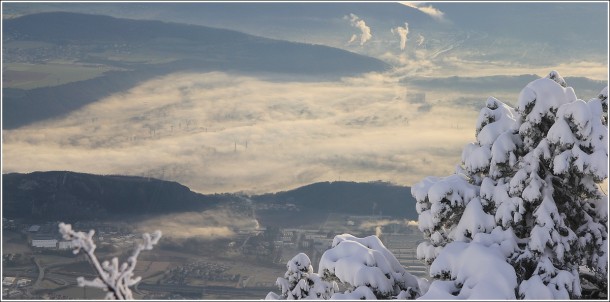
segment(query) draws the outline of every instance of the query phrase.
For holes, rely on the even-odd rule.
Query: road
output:
[[[38,269],[38,276],[33,286],[33,289],[38,289],[42,280],[43,280],[44,276],[44,270],[45,270],[39,262],[37,258],[34,258],[34,262],[36,265]]]

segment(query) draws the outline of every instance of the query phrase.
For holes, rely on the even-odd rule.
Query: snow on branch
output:
[[[346,292],[333,295],[330,299],[359,299],[363,298],[388,299],[398,297],[412,299],[419,297],[421,293],[418,278],[407,272],[394,256],[383,244],[377,236],[371,236],[360,238],[347,234],[335,236],[331,249],[324,252],[320,260],[318,274],[329,279],[337,279],[349,288]]]
[[[596,185],[608,179],[608,164],[607,87],[589,101],[578,99],[574,91],[555,70],[545,77],[530,82],[520,93],[514,108],[492,97],[480,112],[476,125],[476,141],[465,146],[462,153],[462,162],[451,176],[443,177],[427,177],[412,187],[412,194],[417,200],[418,224],[426,240],[418,246],[417,255],[431,265],[430,272],[435,279],[422,297],[426,299],[472,298],[523,299],[555,299],[607,297],[608,247],[608,196]],[[584,277],[579,274],[584,267],[590,273]],[[580,283],[584,281],[588,282],[586,292]]]
[[[338,286],[336,282],[331,280],[325,280],[318,274],[313,272],[310,258],[305,253],[299,253],[286,264],[287,270],[283,278],[279,277],[276,282],[281,292],[280,295],[271,292],[266,296],[265,300],[289,300],[312,299],[329,299],[334,292],[338,291]]]
[[[143,234],[143,242],[139,243],[131,256],[124,262],[119,265],[119,260],[115,257],[110,261],[100,262],[95,254],[96,245],[93,240],[94,230],[90,230],[88,233],[73,231],[71,224],[59,223],[59,231],[65,240],[70,240],[75,248],[72,253],[77,254],[83,249],[86,255],[94,266],[97,273],[98,277],[92,280],[87,280],[82,277],[77,278],[78,285],[82,287],[86,286],[100,288],[108,292],[105,298],[116,300],[128,300],[133,299],[132,293],[129,287],[134,285],[141,280],[141,277],[135,277],[133,272],[137,263],[137,258],[142,250],[151,250],[161,237],[161,231],[157,230],[151,234],[147,233]]]

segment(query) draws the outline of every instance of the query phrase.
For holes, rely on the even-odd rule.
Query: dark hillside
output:
[[[390,67],[380,60],[331,47],[263,38],[229,30],[200,26],[154,21],[122,19],[105,16],[61,12],[35,14],[13,19],[3,20],[3,38],[5,42],[22,40],[27,41],[40,41],[60,45],[72,45],[76,47],[98,46],[88,49],[94,51],[99,48],[114,44],[125,45],[133,52],[165,54],[170,57],[198,59],[207,62],[224,63],[214,68],[314,74],[346,74],[385,70]]]
[[[174,182],[139,177],[123,176],[104,176],[62,171],[38,172],[26,174],[11,173],[3,175],[3,189],[2,204],[4,217],[9,218],[42,219],[47,220],[70,219],[85,219],[89,218],[102,219],[114,215],[128,215],[157,214],[188,211],[200,211],[215,205],[222,200],[222,196],[207,196],[192,192],[189,188]]]
[[[263,195],[252,197],[253,200],[260,202],[291,203],[296,205],[302,210],[303,214],[312,212],[327,213],[343,213],[355,215],[379,215],[410,219],[417,219],[417,214],[415,208],[415,200],[411,195],[409,187],[398,186],[382,182],[375,182],[361,183],[336,181],[338,182],[322,182],[309,185],[289,191]]]
[[[244,200],[240,195],[228,194],[205,195],[193,192],[187,187],[175,182],[132,176],[106,176],[64,171],[50,171],[24,174],[16,173],[4,174],[2,186],[3,190],[2,203],[4,217],[11,219],[18,218],[35,220],[102,219],[119,216],[124,217],[132,217],[142,215],[168,214],[173,212],[202,211],[229,201],[236,202]],[[313,221],[324,220],[328,213],[338,213],[350,215],[380,215],[398,218],[416,219],[415,202],[410,193],[410,188],[379,182],[360,183],[352,182],[320,182],[288,191],[250,197],[255,202],[285,204],[290,203],[295,205],[300,211],[286,211],[264,210],[262,214],[279,219],[273,224],[286,225],[305,224]]]

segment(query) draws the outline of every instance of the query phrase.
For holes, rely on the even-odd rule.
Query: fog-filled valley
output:
[[[607,229],[595,224],[607,218],[607,174],[597,167],[604,157],[598,143],[606,137],[587,138],[607,124],[608,46],[608,3],[460,3],[440,2],[352,3],[135,3],[2,3],[2,207],[3,299],[102,299],[108,293],[94,286],[79,287],[77,276],[92,279],[97,275],[95,265],[82,248],[77,255],[70,250],[87,239],[67,240],[65,223],[78,232],[93,230],[99,259],[126,258],[143,242],[148,242],[132,272],[143,279],[126,292],[136,299],[296,299],[475,298],[504,299],[578,297],[581,284],[567,282],[577,271],[514,281],[535,270],[532,265],[543,262],[551,272],[568,249],[592,251],[607,238]],[[565,241],[550,243],[544,260],[506,256],[537,246],[546,237]],[[588,297],[608,297],[598,289],[601,269],[588,271],[581,287]],[[570,225],[584,216],[589,222],[578,228],[578,247]],[[540,131],[544,137],[535,157],[529,145]],[[139,235],[159,230],[164,234],[152,244]],[[534,122],[556,122],[561,131],[547,125],[529,131]],[[487,263],[473,274],[470,258]],[[596,264],[607,250],[580,267]],[[526,232],[533,225],[556,229]],[[575,200],[562,196],[584,189]],[[466,281],[445,274],[461,271]],[[585,206],[569,207],[577,199]],[[527,116],[532,109],[540,118]],[[494,272],[484,268],[502,267]]]

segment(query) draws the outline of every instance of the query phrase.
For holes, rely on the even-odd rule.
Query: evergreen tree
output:
[[[396,258],[383,244],[376,235],[360,238],[347,234],[335,236],[331,249],[325,251],[320,260],[319,274],[326,279],[340,282],[347,290],[343,293],[336,293],[330,299],[414,299],[420,296],[420,280],[406,271]]]
[[[449,242],[471,242],[480,234],[506,234],[497,244],[504,247],[505,259],[514,267],[517,277],[519,298],[531,299],[535,298],[562,299],[582,297],[581,278],[601,289],[607,286],[607,196],[599,189],[599,183],[607,178],[608,151],[607,126],[607,87],[598,97],[587,102],[577,99],[573,90],[557,72],[551,72],[547,77],[533,81],[521,91],[516,109],[493,98],[489,99],[480,113],[476,128],[476,141],[464,147],[461,166],[457,167],[455,174],[444,178],[429,177],[413,187],[412,192],[417,201],[420,228],[428,240],[418,246],[418,257],[432,264]],[[583,265],[591,272],[584,273],[578,268]],[[455,279],[452,273],[439,278]]]
[[[280,290],[281,296],[271,292],[267,295],[266,299],[271,300],[280,300],[321,299],[329,299],[334,292],[339,289],[334,281],[329,282],[322,279],[318,274],[314,273],[309,257],[305,253],[300,253],[287,262],[287,270],[283,278],[279,277],[276,282]]]
[[[581,289],[579,265],[586,265],[601,282],[607,274],[607,198],[597,184],[607,178],[608,153],[607,124],[604,120],[602,103],[607,101],[607,92],[599,97],[586,102],[577,99],[573,91],[556,72],[552,72],[548,77],[534,82],[522,91],[517,108],[520,118],[519,134],[524,138],[523,157],[518,166],[519,170],[510,180],[509,195],[521,198],[532,210],[523,233],[529,240],[522,250],[510,260],[523,269],[518,272],[518,277],[524,281],[519,289],[521,297],[529,299],[529,287],[542,284],[546,287],[547,293],[556,298],[581,298]]]

